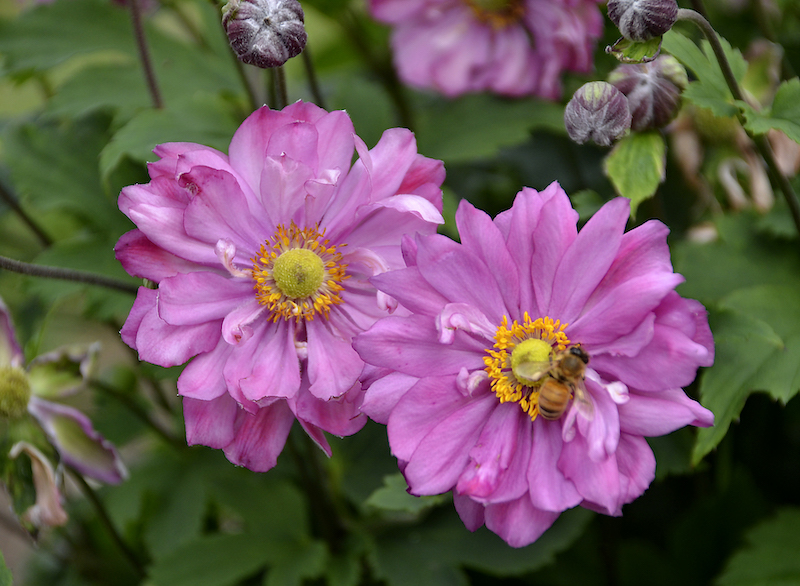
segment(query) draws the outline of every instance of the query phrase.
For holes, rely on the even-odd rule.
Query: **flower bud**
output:
[[[28,405],[31,395],[31,389],[27,374],[25,371],[19,368],[10,366],[0,367],[0,417],[12,419],[17,419],[26,414]]]
[[[298,0],[231,0],[223,8],[223,25],[232,48],[242,62],[264,68],[277,67],[284,64],[288,59],[297,55],[302,51],[306,43],[307,37],[304,25],[304,13]]]
[[[612,71],[608,78],[609,82],[622,92],[627,98],[632,117],[631,128],[636,131],[663,127],[671,121],[679,110],[681,93],[688,84],[687,72],[673,56],[663,55],[650,63],[620,65]]]
[[[678,7],[676,0],[609,0],[607,6],[608,16],[621,32],[622,36],[631,41],[642,42],[662,35],[670,29],[677,19]]]
[[[609,83],[596,81],[585,84],[577,90],[566,107],[564,117],[565,126],[568,134],[573,141],[582,144],[590,139],[599,145],[608,146],[614,140],[622,136],[631,128],[631,115],[626,97],[616,88]]]

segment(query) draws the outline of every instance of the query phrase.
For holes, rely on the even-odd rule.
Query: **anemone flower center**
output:
[[[539,413],[539,390],[549,377],[552,356],[570,346],[570,341],[563,331],[568,324],[560,324],[559,320],[552,320],[549,316],[532,321],[526,311],[521,324],[514,320],[510,326],[506,317],[496,330],[494,349],[487,349],[488,355],[484,357],[485,369],[489,375],[491,387],[501,403],[516,402],[534,420]]]
[[[498,30],[506,27],[521,20],[524,14],[524,9],[523,0],[463,0],[469,8],[471,8],[479,20],[491,26],[493,29]]]
[[[0,367],[0,416],[6,417],[10,419],[18,419],[27,412],[27,407],[31,394],[30,384],[26,372],[19,368],[8,366]]]
[[[347,278],[345,271],[347,265],[342,263],[342,254],[324,238],[324,232],[319,232],[318,227],[300,229],[292,222],[288,229],[280,225],[273,236],[262,245],[253,262],[253,278],[255,282],[256,300],[270,310],[272,320],[312,320],[317,315],[328,318],[331,306],[344,303],[340,294],[344,289],[341,282]]]

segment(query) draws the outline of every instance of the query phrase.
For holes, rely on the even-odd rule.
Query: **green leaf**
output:
[[[77,0],[65,3],[38,4],[15,19],[0,21],[0,53],[4,54],[6,71],[13,73],[33,69],[41,70],[48,69],[76,55],[100,51],[114,51],[135,56],[135,46],[129,16],[124,8],[102,0]]]
[[[155,586],[224,586],[231,585],[263,568],[267,564],[269,547],[275,545],[248,533],[229,535],[215,535],[191,541],[176,549],[170,554],[156,560],[150,570],[150,578]]]
[[[616,189],[617,193],[631,200],[631,216],[634,216],[637,208],[640,203],[654,195],[660,183],[664,180],[666,147],[662,136],[656,131],[641,133],[632,133],[618,142],[604,161],[604,170]]]
[[[432,513],[423,523],[389,532],[379,537],[371,559],[377,576],[385,580],[392,586],[400,586],[424,584],[433,586],[469,583],[462,568],[466,566],[488,573],[506,576],[518,575],[535,570],[553,562],[556,554],[568,548],[583,532],[593,515],[588,510],[574,509],[562,514],[550,529],[531,545],[517,549],[509,547],[502,539],[484,528],[469,532],[452,509],[440,509]]]
[[[721,300],[719,307],[722,312],[712,320],[712,330],[715,334],[716,350],[715,365],[704,373],[700,387],[703,404],[715,413],[715,427],[699,430],[692,461],[697,462],[719,443],[733,420],[738,417],[748,396],[753,392],[762,391],[786,404],[800,389],[800,332],[796,329],[800,320],[800,299],[795,288],[781,285],[762,285],[740,289]]]
[[[800,508],[783,508],[773,518],[761,523],[749,531],[745,537],[746,545],[733,554],[715,583],[720,586],[800,586]]]
[[[197,94],[189,101],[179,104],[172,104],[161,110],[145,110],[139,113],[120,129],[116,133],[100,154],[100,167],[102,175],[106,177],[117,166],[125,155],[139,161],[155,160],[152,150],[156,145],[167,142],[187,141],[213,147],[226,152],[232,137],[240,122],[233,113],[229,104],[220,98],[204,94]]]
[[[700,385],[701,403],[715,414],[714,427],[699,429],[692,459],[695,464],[717,446],[726,434],[731,422],[738,417],[752,389],[751,380],[771,355],[782,347],[782,342],[769,325],[760,320],[734,312],[726,312],[712,315],[711,323],[715,338],[715,366],[703,373]]]
[[[1,550],[0,553],[0,586],[12,586],[13,581],[13,577],[10,570],[6,564]]]
[[[402,511],[415,515],[426,509],[439,504],[445,500],[444,496],[419,497],[410,495],[407,491],[407,484],[402,474],[397,473],[384,477],[384,486],[378,489],[364,502],[368,505],[380,509],[392,511]]]
[[[683,94],[683,98],[701,107],[709,108],[716,116],[727,117],[734,116],[740,110],[734,101],[710,44],[706,41],[702,41],[702,52],[693,41],[673,29],[664,35],[662,48],[680,61],[696,75],[697,81],[691,82]],[[724,52],[737,81],[741,81],[747,69],[747,64],[738,49],[733,49],[725,39],[719,37]]]
[[[144,539],[154,559],[160,559],[170,554],[177,548],[199,537],[201,531],[208,498],[204,478],[190,468],[178,476],[168,491],[163,492],[165,499],[153,516],[144,533]]]
[[[3,135],[4,153],[16,189],[22,198],[30,203],[37,210],[54,210],[66,211],[89,223],[101,234],[112,234],[115,239],[131,225],[119,211],[116,204],[117,194],[106,193],[102,186],[97,164],[97,156],[108,138],[107,121],[100,116],[89,119],[58,125],[54,123],[43,122],[39,124],[30,123],[9,127]],[[69,225],[63,221],[56,225],[43,227],[56,236]]]
[[[779,86],[772,105],[768,111],[758,112],[748,105],[744,110],[747,129],[756,134],[763,134],[774,128],[782,131],[790,138],[796,142],[800,142],[800,79],[795,78],[784,82]]]
[[[563,105],[544,101],[526,100],[509,101],[483,94],[466,96],[455,100],[432,100],[418,108],[417,138],[420,152],[428,156],[450,162],[462,161],[494,156],[501,147],[517,144],[528,138],[531,129],[545,128],[561,134],[565,132],[563,122]]]
[[[611,46],[606,48],[606,52],[612,54],[622,63],[640,63],[652,61],[659,55],[662,43],[662,37],[655,37],[644,42],[638,42],[623,38],[621,38]]]
[[[265,582],[265,586],[299,586],[307,579],[313,579],[321,576],[325,568],[328,557],[327,549],[323,543],[318,541],[287,541],[281,540],[269,545],[269,554],[270,567]]]

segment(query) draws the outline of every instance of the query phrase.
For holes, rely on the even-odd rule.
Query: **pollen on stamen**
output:
[[[462,0],[469,6],[480,21],[490,26],[497,31],[521,20],[524,15],[525,7],[524,9],[523,0]]]
[[[350,276],[345,273],[347,265],[342,263],[342,253],[324,237],[324,229],[321,233],[317,226],[301,229],[292,222],[288,228],[282,225],[278,226],[274,235],[262,245],[253,259],[252,274],[257,301],[268,308],[271,314],[269,319],[275,322],[281,320],[312,320],[318,315],[328,319],[331,306],[343,304],[341,293],[344,289],[342,282]]]
[[[495,336],[495,343],[492,349],[486,349],[487,356],[484,356],[485,369],[489,376],[491,388],[501,403],[516,402],[534,420],[538,414],[539,388],[544,380],[527,385],[516,377],[512,369],[512,356],[514,349],[525,343],[525,351],[541,354],[541,359],[545,360],[557,351],[564,351],[571,343],[563,330],[568,326],[548,317],[540,318],[532,321],[526,311],[521,324],[514,320],[509,327],[507,316],[498,327]]]

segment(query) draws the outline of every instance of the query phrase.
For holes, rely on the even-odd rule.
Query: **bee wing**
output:
[[[582,379],[573,384],[574,399],[575,405],[581,415],[587,420],[591,421],[594,416],[594,407],[589,394],[586,388],[584,381]]]
[[[531,361],[520,363],[514,370],[515,376],[524,384],[532,384],[539,381],[549,374],[551,370],[551,365],[550,361]]]

